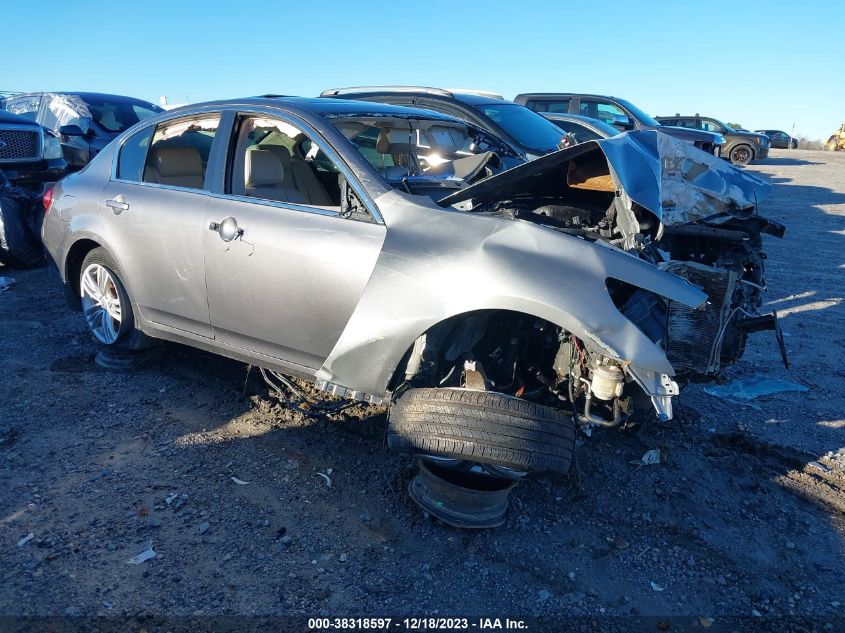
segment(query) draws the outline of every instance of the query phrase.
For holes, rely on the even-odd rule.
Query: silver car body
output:
[[[137,327],[151,336],[184,343],[244,361],[307,377],[331,393],[379,403],[388,394],[392,376],[417,339],[433,326],[455,316],[490,309],[514,311],[543,319],[572,333],[601,354],[620,361],[628,375],[646,390],[661,418],[671,417],[671,396],[678,394],[666,354],[618,310],[605,287],[609,277],[690,306],[701,305],[707,296],[686,281],[605,243],[591,242],[525,221],[469,214],[392,188],[323,114],[328,111],[392,113],[409,110],[380,104],[326,100],[256,98],[191,106],[149,118],[114,141],[83,170],[58,184],[43,229],[43,241],[66,286],[73,289],[81,256],[97,244],[108,251],[133,302]],[[345,217],[336,210],[226,195],[223,184],[229,137],[236,115],[253,112],[287,121],[306,131],[340,170],[369,213],[368,222]],[[207,163],[205,191],[117,179],[115,162],[124,141],[138,130],[170,119],[204,113],[221,113],[220,129]],[[225,243],[209,224],[234,216],[244,232],[241,239]]]

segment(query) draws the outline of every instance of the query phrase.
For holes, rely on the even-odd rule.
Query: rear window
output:
[[[118,160],[117,177],[122,180],[126,180],[136,182],[140,182],[143,178],[143,174],[146,158],[154,128],[150,126],[134,134],[126,140],[121,148]]]
[[[152,104],[148,104],[120,101],[98,100],[86,99],[85,102],[93,120],[106,131],[112,133],[119,133],[124,131],[143,120],[164,111],[161,108]]]

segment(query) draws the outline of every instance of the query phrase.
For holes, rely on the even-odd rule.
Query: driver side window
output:
[[[242,116],[237,124],[237,137],[227,191],[233,195],[326,208],[340,212],[341,198],[341,178],[339,169],[301,129],[286,121],[266,116]]]

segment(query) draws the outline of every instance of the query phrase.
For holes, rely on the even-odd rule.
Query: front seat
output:
[[[394,155],[408,156],[411,149],[411,132],[409,131],[392,128],[380,128],[376,143],[376,150],[379,154],[386,155],[390,155],[394,162]],[[400,178],[408,174],[408,167],[401,165],[392,165],[378,168],[381,174],[388,179]]]
[[[285,186],[285,170],[281,162],[274,153],[268,150],[256,149],[251,149],[246,152],[245,169],[245,194],[248,196],[277,201],[305,204],[306,200],[300,192]]]
[[[145,169],[144,181],[196,189],[202,189],[204,185],[204,175],[202,162],[199,152],[193,147],[184,146],[180,147],[159,147],[153,149],[150,156]]]
[[[258,146],[260,150],[267,150],[271,152],[281,161],[285,174],[285,185],[295,189],[303,195],[307,204],[318,206],[332,206],[332,202],[324,186],[313,172],[311,166],[305,161],[292,156],[289,150],[282,145],[262,144]]]

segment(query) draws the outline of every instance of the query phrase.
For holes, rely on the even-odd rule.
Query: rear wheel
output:
[[[747,145],[736,145],[730,152],[729,156],[731,163],[741,165],[746,165],[753,160],[754,153],[751,147]]]
[[[791,149],[797,149],[798,147],[798,142],[795,138],[790,141],[790,145]]]
[[[79,290],[83,313],[90,330],[98,343],[111,349],[139,350],[149,346],[150,339],[135,328],[133,309],[126,291],[116,272],[117,267],[104,248],[95,248],[88,253],[82,263],[79,281]]]
[[[425,388],[408,390],[391,408],[388,420],[388,447],[413,454],[447,457],[523,471],[568,472],[573,459],[577,426],[570,415],[558,410],[499,393],[452,388]]]

